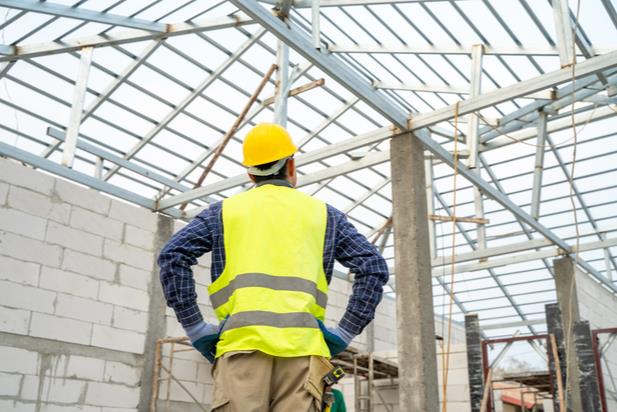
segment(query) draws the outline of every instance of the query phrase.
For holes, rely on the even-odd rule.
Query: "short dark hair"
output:
[[[280,179],[284,180],[288,177],[287,172],[287,165],[289,161],[289,157],[280,169],[276,173],[266,176],[262,176],[252,175],[255,179],[255,183],[259,183],[263,181],[275,179]],[[260,165],[254,166],[261,170],[265,170],[273,166],[278,160],[272,162]]]

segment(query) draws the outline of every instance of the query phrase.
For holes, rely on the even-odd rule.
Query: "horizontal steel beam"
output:
[[[513,85],[484,93],[480,96],[463,101],[458,106],[458,115],[462,116],[500,103],[553,87],[572,80],[573,76],[573,68],[566,68],[550,72],[534,78],[522,81]],[[617,67],[617,50],[603,55],[594,57],[576,64],[574,76],[575,79],[591,76],[613,67]],[[415,130],[453,119],[456,111],[456,105],[452,105],[445,108],[436,110],[432,112],[414,115],[411,120],[411,129]]]
[[[156,39],[161,39],[193,33],[231,28],[255,23],[244,14],[240,13],[233,16],[224,16],[188,23],[168,24],[165,32],[153,32],[132,30],[110,34],[73,38],[55,42],[19,45],[14,48],[14,53],[7,55],[0,55],[0,62],[16,60],[76,51],[84,47],[101,47],[139,42]]]
[[[156,32],[165,32],[167,28],[166,24],[151,21],[142,19],[132,18],[124,16],[101,12],[80,7],[72,7],[50,2],[43,2],[35,0],[0,0],[0,6],[10,8],[62,17],[77,19],[86,21],[106,24]]]
[[[78,171],[62,166],[52,161],[39,156],[4,143],[0,142],[0,155],[8,157],[29,164],[38,169],[69,179],[73,181],[87,186],[151,210],[154,210],[155,204],[153,200],[139,195],[133,192],[95,178]],[[180,218],[181,214],[177,208],[164,212],[173,217]]]
[[[450,94],[454,94],[469,95],[469,85],[463,86],[458,86],[417,84],[413,84],[389,82],[374,81],[373,84],[376,89],[398,90],[402,90],[418,92],[426,92]],[[555,96],[554,92],[550,90],[533,93],[525,96],[525,98],[545,100],[553,100]],[[495,89],[488,88],[486,91]]]
[[[452,1],[450,0],[319,0],[319,7],[336,7],[347,6],[370,5],[394,4],[405,3],[418,3],[439,2]],[[314,0],[291,0],[291,5],[297,8],[308,8],[312,6]],[[262,2],[274,5],[278,3],[279,0],[259,0]]]
[[[551,247],[546,249],[509,256],[495,258],[491,258],[478,262],[455,264],[454,273],[462,273],[478,271],[527,262],[548,258],[563,256],[565,254],[559,248]],[[578,251],[583,252],[602,249],[617,246],[617,238],[597,241],[580,244]],[[452,274],[452,269],[449,264],[444,266],[440,266],[438,270],[434,270],[433,276],[442,276]],[[599,280],[614,292],[617,293],[617,288],[602,276]],[[571,252],[576,253],[577,249],[573,247]]]
[[[480,324],[482,330],[490,330],[510,328],[524,327],[528,326],[539,325],[543,325],[547,322],[543,319],[537,319],[533,320],[529,320],[509,322],[493,324]]]
[[[359,53],[382,54],[427,54],[450,55],[471,55],[472,45],[461,46],[455,45],[416,45],[412,46],[408,45],[350,44],[333,44],[328,47],[329,51],[333,53]],[[559,56],[559,51],[558,47],[552,46],[539,46],[535,47],[521,46],[484,46],[484,54],[489,55],[516,56]],[[601,46],[594,48],[595,54],[605,54],[617,50],[617,44],[611,45]]]

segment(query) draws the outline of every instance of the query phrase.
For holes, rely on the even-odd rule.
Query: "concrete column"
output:
[[[140,399],[138,412],[148,412],[152,393],[153,372],[154,368],[156,343],[157,339],[164,337],[166,332],[166,320],[165,318],[166,306],[159,278],[159,269],[155,259],[152,270],[149,289],[150,301],[148,315],[148,328],[146,334],[144,353],[144,366],[142,370]],[[158,214],[157,231],[154,240],[154,245],[155,256],[157,257],[160,250],[170,238],[173,233],[174,223],[174,219]]]
[[[470,398],[470,407],[471,412],[480,412],[484,389],[483,384],[482,350],[481,345],[481,334],[479,324],[479,319],[477,314],[465,315],[466,344],[467,352],[468,374]]]
[[[436,357],[433,303],[426,193],[424,185],[424,158],[422,145],[415,137],[407,135],[391,139],[391,165],[395,256],[396,296],[398,341],[399,381],[399,410],[404,411],[437,411],[439,406]]]
[[[567,399],[568,409],[571,405],[573,411],[582,411],[579,381],[575,343],[573,337],[573,330],[574,322],[579,321],[579,311],[576,284],[576,270],[574,261],[568,257],[554,259],[554,272],[558,303],[561,310],[561,315],[563,328],[566,365],[571,365],[566,369],[567,377]]]

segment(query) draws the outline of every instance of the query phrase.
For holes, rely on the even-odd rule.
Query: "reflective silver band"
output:
[[[282,313],[278,313],[263,311],[248,311],[237,313],[231,316],[226,320],[222,331],[249,326],[268,326],[280,328],[300,327],[303,328],[319,328],[316,318],[310,313],[304,312]]]
[[[312,295],[315,299],[318,305],[325,309],[327,302],[327,295],[318,289],[315,283],[306,279],[288,276],[275,276],[259,273],[247,273],[238,275],[225,287],[211,295],[210,299],[214,309],[226,303],[234,292],[238,289],[248,287],[261,287],[275,290],[294,291],[303,292]]]

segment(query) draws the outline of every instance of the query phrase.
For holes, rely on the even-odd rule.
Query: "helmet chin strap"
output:
[[[284,166],[286,162],[289,158],[284,158],[279,160],[267,169],[260,169],[256,166],[252,166],[247,168],[247,172],[252,175],[257,176],[267,176],[272,175],[276,173]]]

